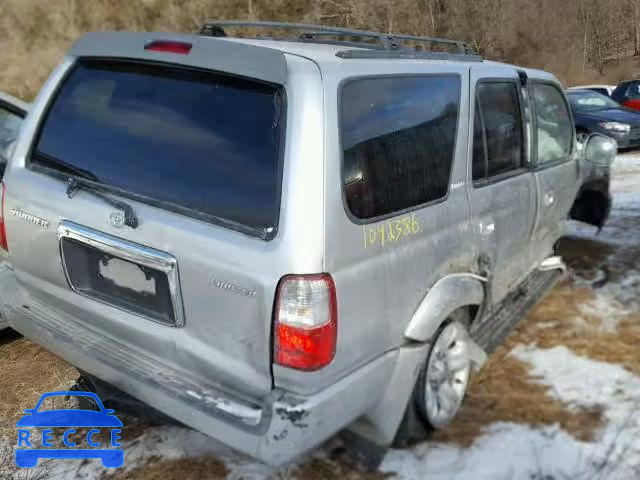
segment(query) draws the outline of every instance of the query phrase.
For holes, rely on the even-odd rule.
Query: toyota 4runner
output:
[[[43,88],[24,123],[3,182],[0,246],[9,253],[10,268],[0,272],[3,315],[12,327],[91,375],[189,426],[274,465],[286,462],[340,431],[382,450],[448,424],[461,406],[471,372],[553,284],[565,267],[553,253],[578,189],[580,174],[572,117],[558,80],[549,73],[485,61],[462,42],[290,24],[222,22],[206,25],[199,35],[152,33],[90,33],[77,42]],[[284,37],[233,38],[226,31],[237,26],[286,30]],[[616,143],[594,136],[584,150],[597,161],[609,162]]]

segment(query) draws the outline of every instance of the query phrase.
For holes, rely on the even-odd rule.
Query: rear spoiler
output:
[[[111,58],[130,59],[177,64],[189,67],[208,69],[263,81],[279,85],[285,85],[287,74],[287,67],[284,53],[276,49],[248,44],[223,38],[192,35],[163,33],[109,32],[93,32],[82,36],[71,48],[68,54],[74,57]],[[157,41],[188,43],[192,46],[189,52],[185,54],[147,50],[144,48]]]

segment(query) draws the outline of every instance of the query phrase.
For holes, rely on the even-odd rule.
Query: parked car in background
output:
[[[636,110],[640,110],[640,80],[631,80],[622,82],[618,85],[612,94],[611,98],[626,107]]]
[[[610,97],[617,86],[613,85],[585,85],[583,86],[578,86],[570,87],[569,90],[590,90]]]
[[[83,370],[167,414],[242,451],[273,464],[287,462],[345,428],[374,454],[450,423],[461,407],[472,371],[561,276],[565,266],[554,251],[579,187],[579,165],[571,113],[559,82],[551,73],[483,60],[462,42],[411,37],[408,41],[448,48],[450,52],[417,50],[401,36],[309,25],[236,22],[207,24],[200,35],[120,32],[91,33],[78,40],[42,89],[7,169],[0,227],[7,234],[13,269],[0,272],[0,305],[12,327]],[[290,33],[284,40],[228,37],[227,26],[280,28]],[[585,159],[612,161],[616,142],[596,134],[587,140]]]
[[[606,96],[590,90],[568,90],[566,94],[573,114],[578,142],[584,142],[591,133],[599,133],[615,138],[620,149],[636,148],[640,147],[640,112],[623,106]]]

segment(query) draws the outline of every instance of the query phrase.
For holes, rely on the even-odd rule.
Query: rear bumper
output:
[[[315,447],[373,407],[383,394],[394,367],[398,351],[389,352],[340,380],[327,389],[310,396],[302,396],[275,389],[265,398],[253,403],[235,398],[214,385],[209,385],[201,378],[190,377],[188,372],[178,371],[155,359],[135,351],[117,340],[86,327],[79,319],[71,319],[34,300],[19,283],[11,270],[0,271],[0,290],[3,294],[0,303],[3,316],[14,329],[81,369],[109,383],[171,417],[236,449],[272,465],[280,465]]]

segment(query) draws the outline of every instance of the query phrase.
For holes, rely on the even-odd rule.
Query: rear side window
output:
[[[375,218],[441,199],[447,195],[454,152],[460,100],[460,80],[458,76],[430,76],[368,78],[351,81],[342,88],[341,119],[343,155],[343,181],[347,205],[351,213],[359,219]]]
[[[572,149],[574,128],[563,96],[557,88],[548,84],[539,84],[533,83],[532,90],[536,116],[537,150],[537,159],[538,165],[544,165],[558,163],[569,159]]]
[[[53,103],[41,131],[31,160],[33,164],[48,167],[66,174],[75,174],[116,190],[120,194],[170,210],[257,234],[267,238],[277,225],[279,206],[279,152],[284,119],[282,95],[278,87],[216,73],[129,62],[93,61],[80,62],[64,83]]]
[[[515,82],[487,82],[479,83],[476,89],[476,119],[480,119],[482,135],[476,134],[474,138],[473,179],[478,180],[489,179],[519,169],[523,166],[523,129],[518,92]],[[483,141],[482,146],[476,144]]]
[[[627,85],[627,86],[623,96],[626,100],[636,100],[640,99],[640,83],[636,82],[632,82]]]

